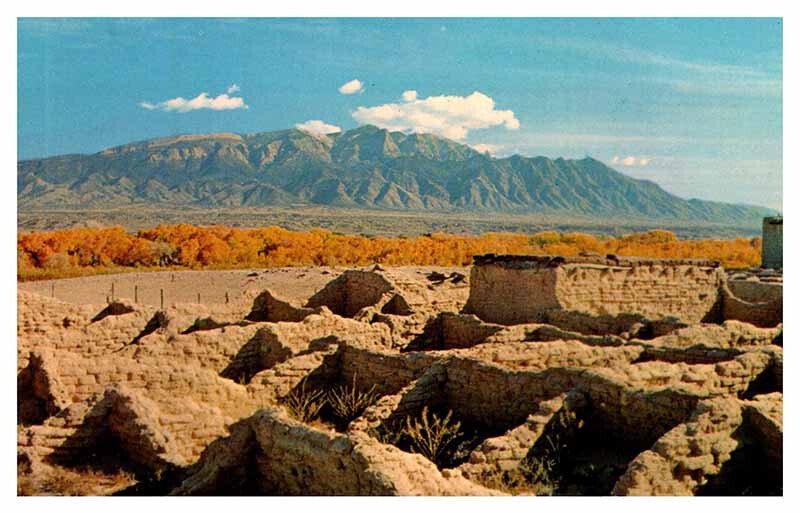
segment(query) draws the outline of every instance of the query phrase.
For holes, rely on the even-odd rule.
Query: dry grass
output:
[[[314,390],[307,390],[305,380],[300,385],[300,387],[293,390],[283,399],[283,404],[291,416],[300,421],[306,423],[311,423],[318,418],[321,410],[326,403],[325,395],[322,391]]]
[[[339,425],[344,429],[353,420],[358,417],[370,406],[375,403],[380,396],[376,391],[376,386],[374,385],[366,391],[361,391],[357,386],[355,374],[351,386],[340,386],[329,391],[327,395],[327,400]]]
[[[447,415],[441,418],[434,413],[429,416],[428,407],[424,406],[419,418],[407,417],[402,432],[410,441],[413,450],[441,467],[445,463],[447,451],[462,434],[460,430],[461,422],[452,420],[452,411],[448,411]]]
[[[551,483],[544,481],[533,481],[525,471],[519,468],[502,471],[497,469],[484,473],[476,479],[479,483],[488,488],[494,489],[512,495],[553,495],[554,491],[554,487]]]
[[[28,473],[18,473],[17,490],[17,496],[86,496],[109,495],[126,488],[136,483],[136,479],[130,474],[123,471],[111,474],[91,469],[70,469],[58,466],[46,466],[40,472]]]

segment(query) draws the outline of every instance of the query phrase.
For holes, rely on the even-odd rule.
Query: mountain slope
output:
[[[555,213],[655,219],[679,219],[749,225],[774,212],[761,207],[682,199],[665,191],[652,182],[630,178],[589,157],[580,160],[520,157],[492,158],[469,147],[434,135],[391,132],[367,125],[343,133],[315,136],[295,129],[243,135],[229,133],[179,136],[132,143],[89,155],[69,155],[18,162],[18,201],[21,209],[73,206],[97,207],[135,203],[175,205],[236,206],[283,206],[309,204],[367,208],[448,211],[462,210],[525,213]]]

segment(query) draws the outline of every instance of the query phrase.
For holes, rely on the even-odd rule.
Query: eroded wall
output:
[[[623,265],[564,262],[556,265],[524,260],[519,262],[491,261],[477,263],[472,268],[470,297],[465,308],[465,313],[473,313],[485,321],[503,324],[517,324],[544,321],[548,310],[568,310],[596,315],[607,314],[640,314],[652,319],[675,317],[687,323],[719,320],[719,290],[725,274],[719,267],[654,261],[631,263]]]

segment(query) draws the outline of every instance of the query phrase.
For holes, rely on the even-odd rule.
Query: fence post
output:
[[[164,290],[162,289],[160,289],[160,307],[163,312],[164,309]]]
[[[227,305],[229,302],[229,294],[226,290],[225,295],[225,301]]]
[[[51,297],[54,298],[55,296],[55,291],[54,293],[55,287],[54,281],[52,284],[51,282]]]
[[[115,283],[116,282],[112,281],[111,288],[111,300],[114,301],[115,299]]]
[[[135,285],[134,288],[134,302],[137,303],[138,303],[138,285]]]
[[[197,294],[197,303],[200,304],[201,302],[201,297],[199,291]]]

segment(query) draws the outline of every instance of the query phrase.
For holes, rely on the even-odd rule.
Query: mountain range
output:
[[[615,218],[676,219],[732,224],[752,224],[775,211],[760,207],[681,198],[669,193],[652,181],[633,179],[592,158],[576,159],[513,156],[498,159],[453,141],[428,134],[405,134],[367,125],[345,132],[317,135],[295,129],[241,135],[232,133],[186,135],[135,142],[88,155],[69,155],[18,161],[18,208],[31,208],[123,206],[129,204],[148,204],[174,207],[184,205],[215,207],[323,205],[327,206],[418,211],[540,213],[599,216]]]

